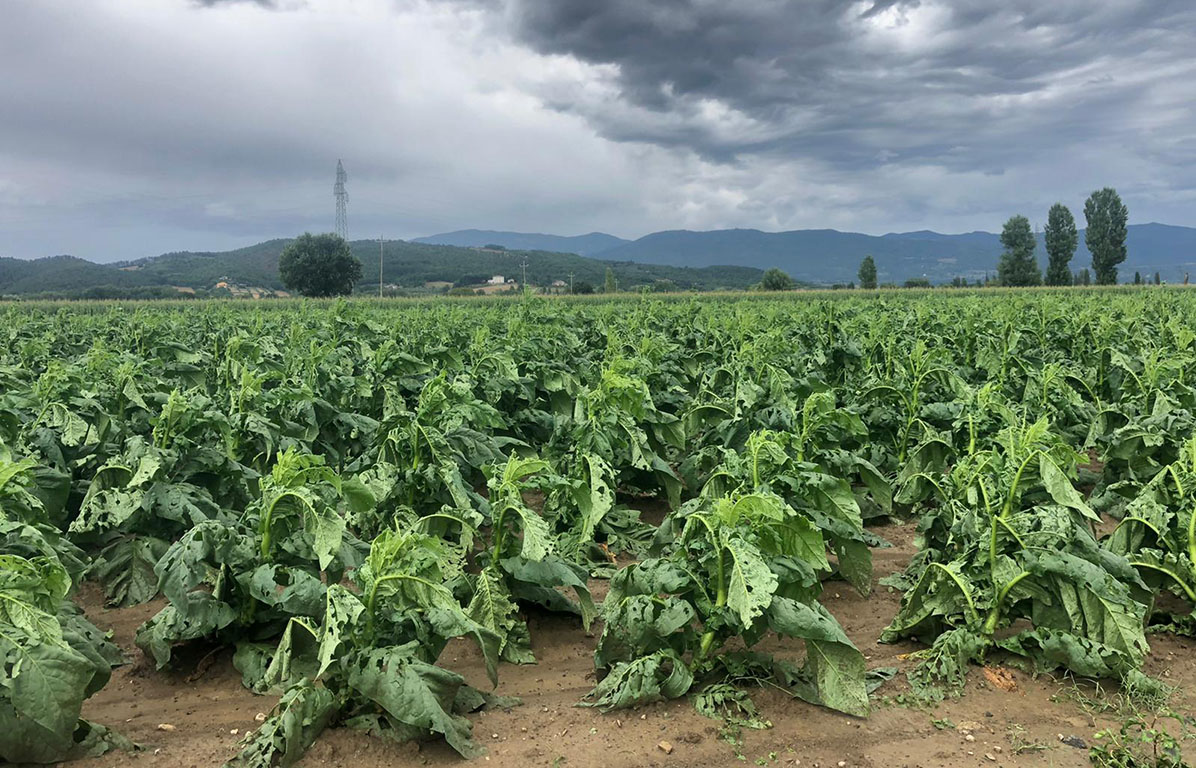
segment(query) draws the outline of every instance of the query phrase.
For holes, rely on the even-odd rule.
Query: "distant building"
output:
[[[561,280],[554,280],[550,285],[555,288],[564,287],[567,285],[565,281]]]
[[[506,282],[503,275],[493,275],[487,282],[487,284],[492,285],[500,285]]]

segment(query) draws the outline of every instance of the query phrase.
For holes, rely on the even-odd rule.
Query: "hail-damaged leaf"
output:
[[[603,711],[627,708],[653,702],[677,698],[684,695],[694,683],[693,675],[685,663],[672,651],[661,651],[629,661],[616,663],[608,674],[579,706],[595,707]]]
[[[477,756],[483,751],[471,738],[472,726],[469,720],[453,713],[454,702],[465,681],[460,675],[419,660],[409,646],[378,648],[361,652],[350,662],[347,681],[357,694],[375,703],[394,721],[426,733],[440,734],[463,757]]]
[[[225,764],[225,768],[287,768],[299,761],[310,746],[335,716],[340,705],[332,691],[305,680],[288,688],[262,725],[246,737],[240,752]]]

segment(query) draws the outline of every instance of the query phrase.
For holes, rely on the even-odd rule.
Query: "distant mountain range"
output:
[[[608,267],[621,289],[671,285],[685,290],[742,289],[759,282],[763,271],[754,267],[732,266],[685,267],[592,259],[577,254],[539,250],[498,250],[391,240],[384,245],[383,278],[387,284],[418,291],[428,283],[472,285],[484,282],[496,275],[522,280],[525,263],[527,280],[537,285],[588,283],[601,289]],[[42,295],[72,298],[156,297],[178,295],[178,289],[210,290],[222,281],[234,286],[279,290],[283,288],[278,275],[278,258],[290,240],[278,239],[227,252],[177,252],[133,261],[99,264],[67,255],[31,260],[0,258],[0,295]],[[364,265],[359,289],[373,291],[378,284],[378,241],[364,240],[350,242],[351,249]]]
[[[516,250],[537,250],[590,256],[633,242],[608,234],[595,232],[578,236],[563,236],[543,234],[467,229],[411,240],[416,243],[470,247],[482,247],[493,244]]]
[[[571,239],[550,235],[471,230],[434,235],[419,241],[471,246],[491,244],[529,249],[541,248],[585,250],[585,255],[604,260],[693,267],[724,265],[780,268],[799,280],[814,283],[843,283],[855,280],[859,263],[867,254],[875,257],[881,281],[901,282],[912,277],[925,277],[937,283],[960,276],[972,279],[994,272],[1002,250],[997,233],[942,234],[926,230],[877,236],[831,230],[800,230],[770,233],[745,228],[696,232],[684,230],[656,232],[630,242],[597,232]],[[1127,242],[1129,257],[1119,268],[1123,280],[1131,278],[1135,270],[1151,276],[1156,270],[1169,282],[1182,281],[1184,271],[1196,272],[1196,228],[1149,223],[1129,225]],[[1079,248],[1071,263],[1073,272],[1090,265],[1091,258],[1084,244],[1081,230]],[[1040,233],[1039,265],[1045,270],[1047,260]],[[613,243],[610,248],[601,248],[602,243]]]
[[[665,230],[631,241],[600,233],[569,237],[544,234],[468,230],[385,244],[383,276],[386,283],[418,291],[427,283],[472,284],[497,274],[521,280],[525,261],[528,281],[540,285],[572,280],[601,286],[608,266],[622,289],[670,284],[683,289],[745,288],[760,281],[762,270],[777,266],[807,285],[854,282],[860,260],[870,254],[876,259],[880,281],[898,283],[919,276],[940,284],[960,275],[972,280],[994,272],[1002,249],[997,234],[982,232],[950,235],[924,231],[875,236],[831,230],[804,230],[770,233],[746,228],[700,232]],[[33,260],[0,258],[0,295],[94,296],[99,297],[177,295],[177,289],[210,290],[219,282],[279,291],[278,257],[290,240],[278,239],[227,252],[178,252],[127,262],[98,264],[66,255]],[[1122,283],[1139,271],[1148,280],[1157,270],[1166,282],[1181,282],[1188,271],[1196,278],[1196,229],[1150,223],[1129,226],[1127,261],[1119,267]],[[378,284],[378,242],[364,239],[350,245],[363,264],[362,290]],[[1081,233],[1079,250],[1071,264],[1073,272],[1091,264]],[[1040,268],[1047,264],[1041,241],[1038,251]]]

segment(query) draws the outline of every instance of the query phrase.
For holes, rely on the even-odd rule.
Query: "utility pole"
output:
[[[525,257],[521,263],[522,271],[522,277],[521,290],[526,291],[527,282],[526,273],[527,265],[527,261]]]
[[[383,298],[383,254],[384,238],[380,235],[378,240],[380,249],[379,252],[379,298]]]
[[[338,159],[334,189],[334,195],[336,202],[336,217],[335,230],[338,235],[347,241],[348,237],[347,222],[347,211],[348,195],[345,185],[347,181],[347,174],[344,169],[342,161]]]
[[[571,271],[568,275],[569,277],[569,286],[570,290],[569,291],[570,295],[573,295],[573,286],[574,272]]]

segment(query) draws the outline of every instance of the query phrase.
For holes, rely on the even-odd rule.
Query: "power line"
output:
[[[379,243],[379,298],[382,298],[383,294],[383,251],[385,240],[380,234],[378,241]]]

